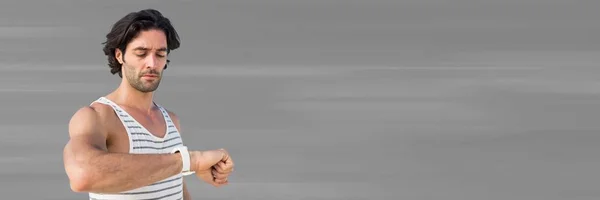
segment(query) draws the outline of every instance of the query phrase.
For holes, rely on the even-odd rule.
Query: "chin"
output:
[[[144,90],[136,89],[139,91],[143,93],[150,93],[156,91],[156,89],[148,90],[150,89],[142,89]]]
[[[138,91],[145,93],[148,93],[156,91],[158,88],[158,86],[148,87],[144,87],[134,86],[134,88]]]

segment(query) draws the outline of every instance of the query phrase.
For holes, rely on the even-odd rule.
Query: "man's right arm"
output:
[[[69,131],[70,139],[64,149],[63,155],[65,169],[69,179],[72,190],[76,192],[114,193],[133,189],[144,186],[180,173],[182,169],[182,162],[180,154],[140,154],[112,153],[107,151],[106,142],[107,130],[104,126],[99,117],[97,111],[90,107],[83,107],[74,114],[69,123]]]

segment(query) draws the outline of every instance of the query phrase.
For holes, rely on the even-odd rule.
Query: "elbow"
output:
[[[85,169],[80,168],[76,168],[74,169],[68,170],[67,173],[71,190],[74,192],[89,192],[91,189],[91,184],[92,182],[89,177],[90,177],[88,172],[87,174]]]
[[[65,159],[65,168],[66,174],[68,178],[70,187],[73,192],[90,192],[95,181],[92,180],[93,176],[93,171],[82,162],[78,162],[72,159]]]
[[[70,183],[70,187],[73,192],[77,192],[79,193],[86,192],[88,191],[85,185],[86,184],[84,184],[80,182],[71,181]]]
[[[65,148],[64,156],[63,160],[66,173],[68,177],[70,187],[73,192],[92,192],[98,188],[98,183],[101,177],[97,176],[98,172],[97,168],[89,163],[92,162],[93,156],[92,154],[81,154],[75,155],[74,151]]]
[[[89,167],[88,163],[90,158],[84,155],[80,155],[76,156],[73,151],[69,151],[69,144],[64,151],[64,158],[63,156],[64,167],[69,183],[70,187],[73,192],[90,192],[93,186],[94,180],[92,180],[93,176],[93,169]]]
[[[70,187],[73,192],[87,192],[91,191],[88,189],[90,188],[88,183],[84,180],[70,180]]]

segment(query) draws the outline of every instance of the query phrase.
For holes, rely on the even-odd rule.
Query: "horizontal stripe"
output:
[[[146,199],[142,199],[145,200],[158,200],[168,197],[173,196],[178,194],[182,195],[183,190],[180,190],[180,191],[169,194],[156,198]]]
[[[169,125],[168,128],[175,128],[175,126],[173,125]]]
[[[145,142],[160,143],[164,143],[177,139],[181,138],[178,136],[162,141],[158,141],[149,139],[134,139],[131,141],[138,142]]]
[[[127,128],[135,128],[140,129],[143,127],[139,126],[127,126]]]
[[[162,184],[171,182],[179,180],[183,179],[182,178],[182,176],[181,176],[174,178],[165,180],[163,181],[157,182],[150,185],[150,186],[154,186]]]
[[[149,133],[145,132],[132,132],[129,134],[134,135],[146,135],[150,136],[155,137],[155,136]],[[176,131],[170,131],[172,132],[168,132],[167,135],[171,136],[172,135],[178,132]],[[177,137],[179,137],[178,135]]]
[[[164,180],[151,185],[146,186],[131,190],[118,193],[89,193],[90,197],[98,199],[148,199],[163,198],[168,197],[173,195],[173,193],[177,194],[178,192],[182,191],[183,187],[183,177],[180,173]],[[178,196],[174,196],[166,199],[174,199],[178,198]]]
[[[183,144],[181,143],[183,142],[178,142],[178,143],[171,145],[163,147],[159,147],[145,146],[134,146],[133,149],[149,149],[162,150],[173,147],[179,145]]]
[[[180,189],[172,191],[166,191],[162,193],[152,194],[127,195],[121,194],[103,194],[89,193],[89,195],[90,199],[97,200],[107,200],[122,199],[153,200],[159,200],[164,199],[170,197],[169,199],[182,199],[183,197],[183,190],[181,186],[180,185]]]
[[[149,133],[143,132],[132,132],[129,134],[134,135],[146,135],[151,136]]]
[[[164,137],[164,141],[165,140],[171,139],[175,137],[179,137],[179,134],[176,133],[179,133],[175,131],[175,132],[172,131],[167,133],[163,138],[159,138],[156,136],[151,134],[146,131],[134,131],[129,133],[132,135],[138,135],[145,136],[149,137],[145,139],[159,140],[162,140]],[[144,139],[143,137],[135,137],[138,139]]]
[[[182,186],[181,182],[180,184],[175,185],[173,186],[167,187],[157,190],[141,192],[122,193],[118,193],[120,194],[125,195],[132,195],[147,194],[156,193],[170,189],[171,189]]]

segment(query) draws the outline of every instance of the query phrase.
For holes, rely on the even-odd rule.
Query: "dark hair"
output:
[[[154,9],[146,9],[136,12],[131,12],[119,20],[113,25],[111,31],[106,36],[106,41],[102,43],[104,46],[103,51],[106,56],[108,56],[108,65],[111,69],[110,71],[113,75],[117,73],[122,78],[121,65],[115,57],[115,53],[116,49],[120,49],[124,56],[126,48],[130,41],[136,37],[140,32],[152,29],[156,29],[164,31],[167,41],[167,53],[180,47],[180,43],[179,36],[173,27],[169,19],[165,17],[158,11]],[[167,65],[171,61],[167,60]]]

